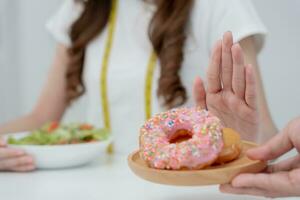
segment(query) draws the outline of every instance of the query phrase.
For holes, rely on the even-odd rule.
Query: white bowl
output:
[[[62,168],[73,167],[85,164],[90,162],[101,156],[105,156],[107,146],[109,145],[112,140],[110,136],[110,138],[104,141],[95,142],[87,143],[74,144],[56,145],[12,145],[8,144],[9,147],[23,150],[30,155],[33,156],[36,167],[40,169],[45,169]],[[11,136],[17,139],[24,137],[31,133],[27,132],[8,134],[3,138],[6,139]]]

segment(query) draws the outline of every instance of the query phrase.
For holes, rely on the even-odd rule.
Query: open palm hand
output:
[[[232,34],[228,32],[224,34],[223,40],[218,41],[213,50],[207,73],[207,90],[204,89],[203,82],[200,78],[197,78],[194,85],[194,96],[198,105],[206,108],[221,119],[224,124],[224,126],[232,128],[238,131],[241,135],[243,139],[255,141],[257,134],[259,125],[258,114],[256,99],[256,90],[254,73],[251,65],[245,65],[242,50],[239,44],[233,44]]]

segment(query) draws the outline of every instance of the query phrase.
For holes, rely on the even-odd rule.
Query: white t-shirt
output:
[[[149,5],[142,0],[119,0],[116,28],[112,49],[110,57],[107,76],[107,88],[112,131],[115,147],[118,152],[128,153],[138,148],[138,142],[139,128],[143,124],[145,119],[144,88],[147,65],[152,48],[147,33],[148,25],[153,13],[153,6]],[[249,0],[195,0],[191,15],[189,22],[186,44],[184,52],[184,61],[180,73],[183,84],[187,90],[188,100],[186,105],[193,105],[192,92],[193,79],[197,76],[204,78],[209,59],[210,51],[216,40],[220,39],[225,31],[232,31],[235,41],[239,41],[244,38],[251,35],[255,36],[255,39],[258,50],[262,47],[266,29],[257,14],[252,4]],[[107,36],[107,28],[89,44],[86,50],[83,75],[86,88],[85,99],[85,111],[81,115],[81,120],[92,123],[100,127],[104,126],[102,114],[102,110],[100,94],[100,78],[101,66],[105,43]],[[62,6],[54,16],[47,22],[47,28],[57,41],[67,46],[70,46],[70,39],[68,34],[70,29],[70,25],[76,20],[83,10],[82,6],[73,0],[65,0]],[[158,99],[156,93],[158,85],[159,71],[159,66],[157,66],[154,73],[152,91],[152,114],[166,110]]]

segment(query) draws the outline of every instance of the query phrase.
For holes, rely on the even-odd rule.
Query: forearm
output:
[[[245,39],[241,41],[241,46],[245,48],[243,48],[245,55],[245,59],[246,63],[252,64],[253,68],[255,72],[256,79],[257,101],[258,105],[258,109],[260,116],[260,120],[259,118],[260,123],[259,132],[258,142],[260,143],[264,142],[269,139],[277,133],[277,128],[274,123],[270,114],[267,102],[264,91],[263,82],[260,74],[259,65],[257,59],[256,50],[254,46],[254,42],[252,37]]]
[[[53,109],[50,109],[44,108],[48,106],[43,106],[39,105],[29,114],[24,116],[8,122],[2,125],[0,123],[0,134],[10,133],[33,130],[40,127],[44,124],[53,121],[59,121],[62,119],[64,112],[65,108],[64,104],[58,105],[60,104],[56,104],[53,106],[49,106],[50,108],[53,107]]]
[[[28,115],[18,118],[12,121],[10,121],[4,124],[0,125],[0,136],[1,134],[10,133],[19,132],[23,131],[32,130],[41,126],[44,122],[44,120],[40,120],[38,117],[33,114],[28,114]]]
[[[263,143],[273,137],[278,131],[278,130],[271,116],[268,106],[264,91],[263,84],[259,71],[258,65],[257,64],[254,68],[256,72],[257,81],[258,85],[257,87],[258,99],[258,107],[260,115],[260,121],[261,121],[260,125],[258,141],[259,143]]]
[[[68,53],[68,48],[61,44],[58,44],[57,46],[53,63],[48,74],[48,77],[39,99],[36,104],[31,113],[23,117],[19,118],[15,120],[2,125],[0,125],[0,134],[16,132],[35,129],[41,126],[45,123],[52,121],[59,121],[63,116],[64,112],[67,107],[66,96],[66,76],[67,68],[69,61]]]
[[[257,97],[258,109],[260,114],[260,118],[259,121],[261,122],[260,125],[259,133],[258,142],[262,143],[266,141],[275,135],[278,131],[272,119],[268,106],[264,90],[263,83],[260,72],[259,67],[259,65],[256,59],[249,59],[248,63],[252,64],[255,72],[256,80],[257,86],[256,84],[257,92]]]

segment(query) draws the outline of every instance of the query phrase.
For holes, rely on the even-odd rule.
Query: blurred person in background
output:
[[[116,153],[128,153],[137,147],[138,130],[144,120],[161,111],[180,106],[198,105],[208,109],[220,118],[225,126],[234,128],[240,133],[243,139],[262,142],[268,139],[277,132],[270,115],[266,101],[260,76],[257,55],[263,45],[266,30],[250,0],[224,0],[185,0],[126,1],[108,0],[66,0],[58,11],[48,22],[46,26],[57,42],[56,52],[44,88],[32,112],[19,118],[0,125],[0,134],[32,130],[50,121],[60,121],[68,108],[82,95],[86,95],[87,102],[86,107],[87,111],[81,119],[100,127],[108,128],[114,136],[114,145]],[[25,153],[7,147],[4,141],[0,142],[0,170],[29,171],[35,168],[34,159]],[[205,89],[201,76],[207,80],[207,89]]]

